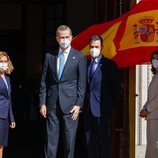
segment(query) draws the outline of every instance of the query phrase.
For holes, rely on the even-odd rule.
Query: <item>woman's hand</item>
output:
[[[142,118],[146,118],[148,114],[147,110],[143,109],[142,109],[139,114],[140,117]]]
[[[10,127],[11,128],[15,128],[16,127],[16,123],[15,122],[11,122]]]

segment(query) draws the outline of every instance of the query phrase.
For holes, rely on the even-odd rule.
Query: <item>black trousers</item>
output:
[[[99,117],[95,117],[91,114],[87,114],[87,115],[84,119],[84,123],[86,139],[87,143],[89,158],[111,158],[111,152],[110,135],[110,119],[104,119]]]
[[[71,118],[72,114],[65,114],[62,112],[59,104],[57,104],[57,106],[56,110],[50,111],[48,111],[46,121],[45,141],[44,152],[45,158],[56,158],[57,154],[58,147],[59,141],[59,135],[61,135],[63,139],[63,144],[62,146],[63,148],[61,152],[63,153],[63,157],[66,158],[74,158],[74,150],[75,146],[76,132],[78,124],[78,119],[74,121]]]

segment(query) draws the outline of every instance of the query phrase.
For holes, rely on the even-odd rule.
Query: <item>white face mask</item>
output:
[[[100,54],[100,49],[95,48],[91,48],[90,51],[91,56],[94,58],[98,57]]]
[[[71,41],[68,39],[67,39],[63,38],[65,39],[60,39],[59,41],[59,45],[64,48],[66,48],[70,46]]]
[[[157,59],[153,59],[152,62],[152,64],[154,68],[158,68],[158,60]]]
[[[0,70],[2,71],[6,71],[8,68],[8,63],[0,63]]]

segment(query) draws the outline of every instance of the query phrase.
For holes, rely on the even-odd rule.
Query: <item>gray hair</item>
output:
[[[58,36],[59,32],[62,31],[68,30],[70,33],[71,36],[72,34],[72,30],[66,25],[61,25],[57,28],[56,32],[56,36]]]

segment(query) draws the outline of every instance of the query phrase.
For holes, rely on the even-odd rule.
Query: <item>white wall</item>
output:
[[[136,131],[136,135],[135,139],[136,145],[145,145],[146,143],[146,121],[143,119],[139,117],[139,113],[145,103],[147,99],[147,90],[152,77],[151,68],[151,66],[149,65],[137,65],[136,68],[136,94],[138,94],[138,96],[136,98]]]

